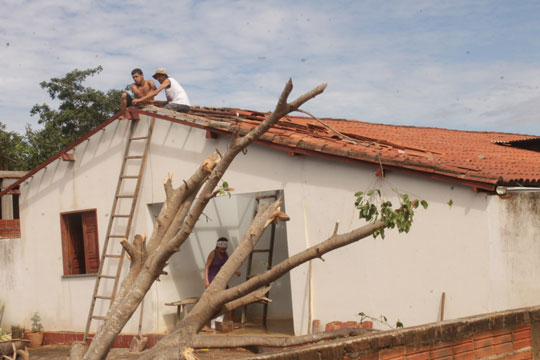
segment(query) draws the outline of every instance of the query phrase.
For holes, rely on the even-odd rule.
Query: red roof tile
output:
[[[267,132],[262,140],[287,147],[296,152],[308,151],[349,160],[356,160],[391,169],[403,169],[485,184],[491,187],[496,184],[540,184],[540,152],[521,148],[519,143],[540,143],[540,137],[494,132],[475,132],[423,127],[388,125],[341,119],[321,119],[327,126],[314,119],[307,117],[288,116],[282,119],[271,129]],[[220,109],[192,108],[191,114],[202,118],[223,121],[236,125],[241,132],[246,132],[260,123],[267,114],[242,109]],[[332,131],[329,127],[334,128],[337,132]]]

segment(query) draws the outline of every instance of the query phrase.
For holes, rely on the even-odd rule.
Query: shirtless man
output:
[[[184,89],[176,80],[168,75],[165,68],[158,68],[153,76],[157,81],[161,84],[159,88],[152,90],[142,97],[133,100],[133,104],[137,104],[153,97],[157,95],[160,91],[165,90],[165,94],[167,99],[167,104],[163,107],[177,112],[188,113],[190,109],[190,104],[189,99]]]
[[[156,89],[155,83],[151,80],[144,80],[144,76],[142,70],[137,68],[132,70],[131,74],[134,81],[131,85],[131,89],[136,98],[140,98],[144,97],[151,91]],[[123,91],[121,101],[121,110],[123,114],[127,107],[134,105],[131,95]],[[152,102],[154,96],[145,98],[146,102]]]

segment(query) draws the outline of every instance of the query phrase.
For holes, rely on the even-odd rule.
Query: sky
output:
[[[104,71],[87,81],[88,86],[104,91],[114,88],[122,89],[132,81],[130,73],[133,68],[142,68],[148,80],[157,67],[165,67],[170,75],[183,85],[193,105],[216,107],[234,107],[262,111],[272,110],[287,80],[291,76],[294,86],[292,99],[325,81],[329,85],[324,93],[302,107],[318,117],[344,118],[378,123],[540,135],[540,1],[437,0],[353,1],[288,1],[180,0],[171,1],[9,0],[0,0],[0,119],[9,131],[23,132],[27,124],[38,129],[37,118],[29,115],[33,104],[55,104],[38,84],[54,77],[61,77],[74,69],[87,69],[101,65]]]

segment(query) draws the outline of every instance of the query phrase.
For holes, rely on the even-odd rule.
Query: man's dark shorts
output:
[[[133,99],[130,94],[126,92],[127,106],[127,107],[131,107],[133,105],[132,103]]]
[[[177,112],[188,113],[190,109],[190,106],[183,104],[170,103],[166,105],[165,104],[164,108],[172,110]]]

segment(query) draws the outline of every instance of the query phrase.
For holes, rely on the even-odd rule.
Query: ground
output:
[[[70,345],[48,345],[38,348],[29,348],[30,358],[32,360],[41,360],[66,359],[69,355]],[[249,357],[252,353],[246,350],[240,349],[235,349],[231,350],[197,350],[195,354],[199,360],[219,359],[226,359],[237,358],[237,359]],[[138,353],[130,353],[128,349],[121,348],[123,349],[112,349],[106,359],[109,360],[132,359],[137,359],[140,354]]]

